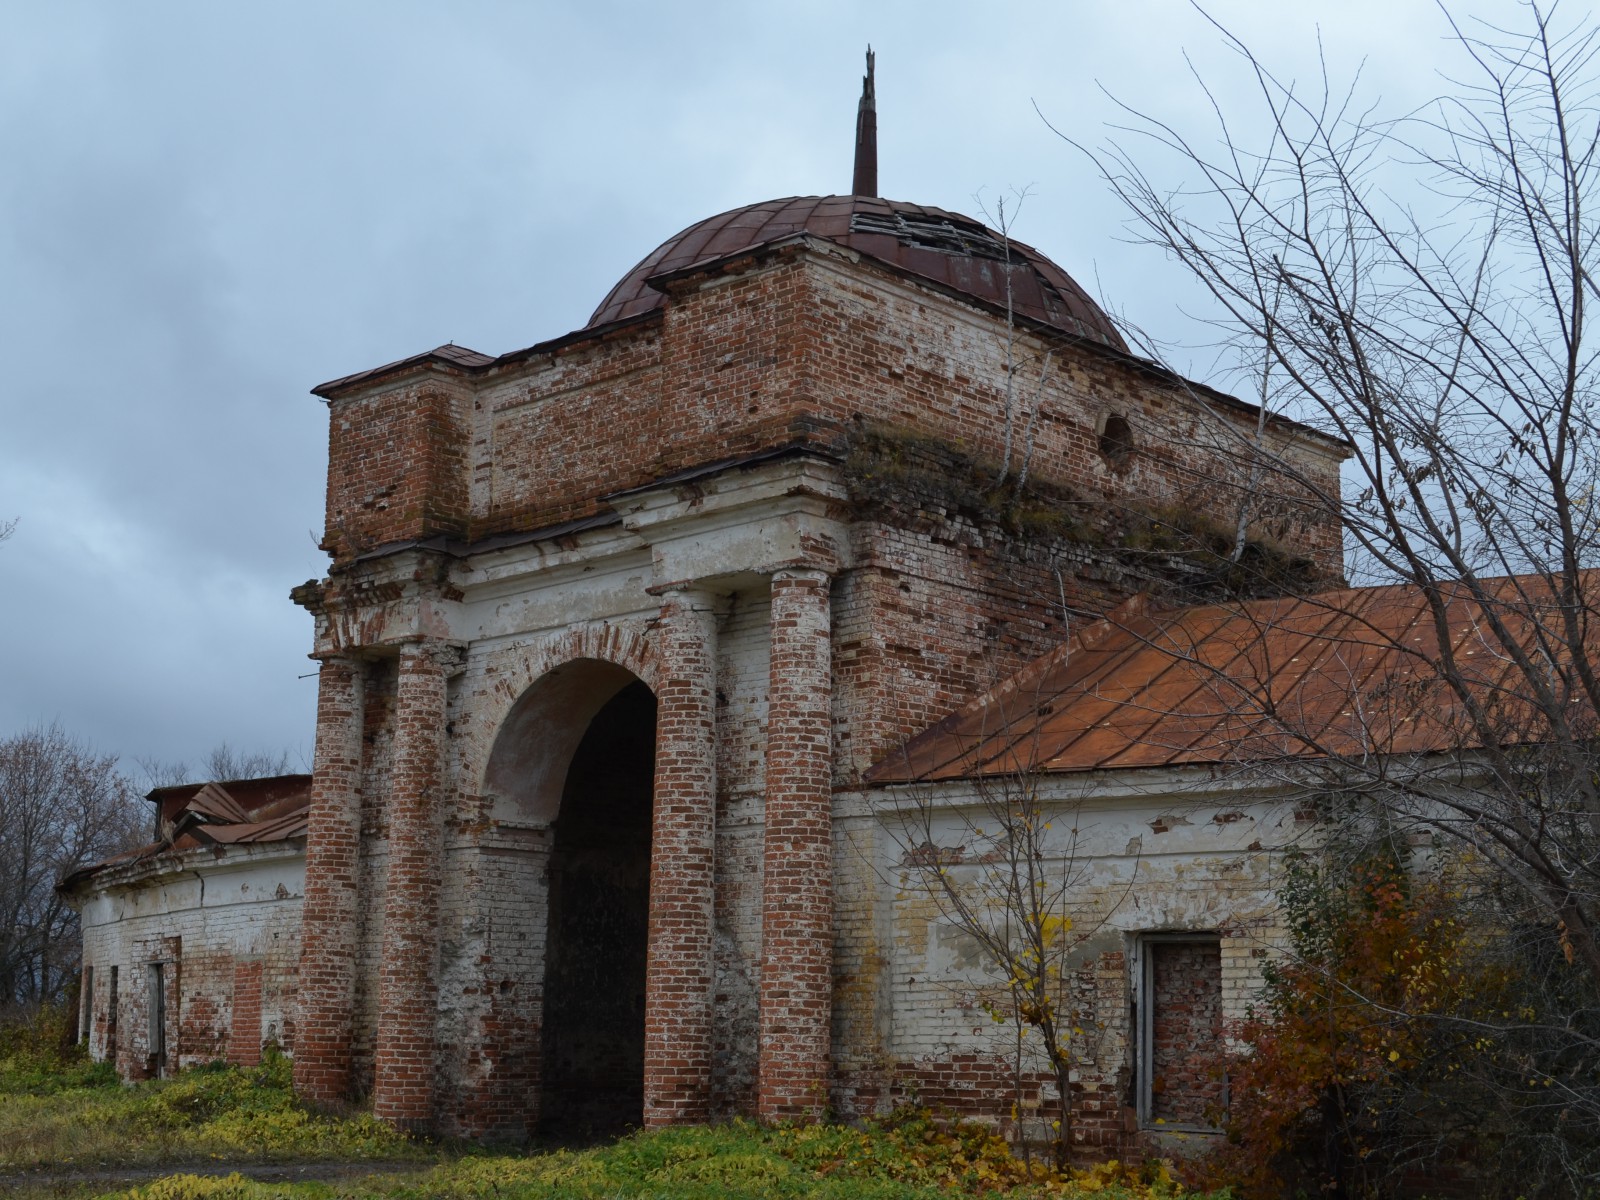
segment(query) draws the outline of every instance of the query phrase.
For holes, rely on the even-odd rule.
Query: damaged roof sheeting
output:
[[[1155,612],[1143,596],[1127,602],[1015,676],[890,753],[866,774],[870,783],[931,782],[978,776],[1228,764],[1363,754],[1424,754],[1478,747],[1467,710],[1440,672],[1441,645],[1433,611],[1421,589],[1404,584]],[[1482,604],[1461,584],[1442,589],[1452,666],[1491,713],[1504,744],[1536,744],[1544,727],[1526,696],[1527,684],[1489,625],[1490,608],[1513,640],[1542,659],[1563,653],[1563,611],[1547,579],[1514,575],[1480,582],[1490,601]],[[1593,736],[1598,722],[1586,701],[1574,700],[1573,729]]]
[[[308,823],[312,777],[306,773],[268,778],[172,786],[153,789],[145,798],[155,804],[160,839],[67,875],[57,887],[66,892],[104,870],[205,846],[279,842],[305,837]]]
[[[738,254],[802,232],[836,243],[907,272],[994,304],[1005,304],[1008,286],[1017,313],[1127,352],[1127,346],[1107,315],[1064,270],[1031,246],[1012,240],[1003,245],[1000,236],[971,218],[930,207],[866,196],[807,196],[771,200],[722,213],[692,225],[659,246],[614,287],[589,320],[590,329],[659,309],[664,299],[652,280],[691,266]]]

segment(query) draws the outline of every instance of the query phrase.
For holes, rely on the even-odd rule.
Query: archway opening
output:
[[[616,693],[593,717],[569,763],[553,830],[549,875],[541,1060],[541,1131],[548,1137],[572,1142],[613,1136],[642,1124],[645,991],[656,701],[649,688],[637,680]]]

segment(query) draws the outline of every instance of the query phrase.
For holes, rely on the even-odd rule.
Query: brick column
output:
[[[685,589],[666,592],[654,638],[660,664],[654,790],[644,1057],[644,1125],[649,1128],[709,1119],[712,1043],[714,837],[716,789],[716,723],[715,700],[716,626],[711,596]]]
[[[830,579],[822,570],[781,570],[772,577],[770,665],[767,724],[762,956],[759,999],[760,1019],[758,1114],[765,1121],[818,1119],[826,1107],[831,1018],[833,881],[831,823],[832,788]]]
[[[326,1103],[344,1099],[349,1095],[358,905],[363,706],[361,664],[346,656],[334,656],[321,661],[312,788],[307,837],[301,952],[297,988],[298,1011],[293,1048],[293,1073],[296,1090],[305,1097]]]
[[[440,769],[447,679],[436,645],[414,642],[401,648],[395,700],[394,738],[388,821],[387,861],[374,1090],[374,1114],[404,1129],[428,1129],[432,1123],[441,853]]]

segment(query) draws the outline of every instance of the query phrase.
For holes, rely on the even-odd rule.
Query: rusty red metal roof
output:
[[[1244,763],[1339,755],[1433,753],[1482,746],[1461,697],[1441,679],[1437,664],[1448,653],[1472,695],[1492,713],[1496,740],[1510,745],[1544,741],[1546,727],[1528,700],[1522,674],[1490,626],[1491,617],[1503,624],[1513,645],[1528,647],[1558,668],[1551,676],[1561,680],[1565,611],[1542,576],[1517,576],[1488,581],[1489,603],[1480,603],[1461,584],[1444,588],[1444,637],[1422,590],[1406,584],[1157,612],[1141,599],[1126,604],[1012,678],[889,754],[866,774],[870,782],[938,781],[977,776]],[[1581,735],[1594,736],[1600,724],[1578,687],[1572,687],[1570,718]]]
[[[312,394],[327,398],[349,387],[395,372],[429,364],[473,372],[483,369],[495,363],[497,358],[451,343],[447,343],[431,350],[325,382],[312,388]]]
[[[858,195],[791,197],[745,206],[702,220],[669,239],[639,263],[612,289],[589,320],[590,329],[649,312],[661,306],[663,293],[650,282],[657,277],[727,257],[803,233],[834,242],[892,266],[992,304],[1005,304],[1006,252],[999,235],[973,219],[937,208]],[[1032,247],[1013,240],[1009,244],[1013,306],[1019,314],[1126,351],[1127,347],[1108,316],[1066,272]]]
[[[198,823],[189,827],[183,837],[195,839],[195,844],[217,844],[259,843],[286,840],[304,836],[308,827],[309,805],[293,811],[265,820],[235,823]]]
[[[289,775],[162,786],[151,790],[144,798],[156,804],[161,820],[174,821],[187,809],[219,819],[240,821],[256,820],[309,803],[309,791],[312,777],[308,774]]]
[[[215,820],[233,823],[243,823],[250,820],[250,815],[223,786],[215,783],[206,783],[186,805],[189,810]]]
[[[257,779],[178,785],[153,789],[145,798],[155,803],[165,833],[161,839],[67,874],[57,886],[59,890],[68,890],[109,868],[156,858],[162,855],[216,844],[267,843],[305,837],[308,824],[312,777],[306,773]]]

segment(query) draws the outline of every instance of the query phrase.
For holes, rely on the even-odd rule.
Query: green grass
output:
[[[123,1087],[108,1068],[49,1048],[54,1042],[11,1039],[0,1043],[0,1195],[28,1200],[517,1200],[609,1200],[647,1196],[653,1200],[730,1200],[735,1197],[832,1200],[944,1200],[991,1195],[1142,1200],[1181,1194],[1159,1166],[1139,1171],[1110,1167],[1061,1179],[1021,1164],[985,1126],[935,1120],[926,1113],[903,1113],[863,1128],[834,1125],[764,1128],[748,1122],[638,1134],[599,1148],[525,1155],[493,1154],[407,1139],[365,1114],[330,1116],[301,1105],[293,1095],[287,1060],[275,1055],[255,1069],[212,1067],[187,1070],[174,1079]],[[331,1181],[255,1182],[239,1174],[198,1175],[198,1164],[222,1172],[240,1164],[342,1164]],[[116,1171],[166,1169],[176,1172],[144,1182],[116,1181]]]
[[[524,1156],[486,1155],[445,1162],[422,1174],[320,1183],[258,1184],[238,1176],[211,1179],[182,1174],[107,1195],[122,1200],[546,1200],[608,1200],[637,1197],[653,1200],[729,1200],[748,1197],[778,1200],[950,1200],[954,1197],[1076,1198],[1094,1196],[1109,1200],[1142,1200],[1183,1194],[1172,1184],[1142,1181],[1138,1173],[1114,1168],[1082,1173],[1076,1180],[1027,1179],[999,1142],[973,1127],[950,1129],[919,1118],[910,1138],[894,1126],[864,1129],[836,1126],[765,1130],[747,1122],[633,1135],[607,1147]]]
[[[273,1055],[258,1068],[197,1068],[170,1079],[123,1088],[107,1066],[68,1062],[53,1071],[36,1060],[15,1056],[0,1061],[0,1171],[83,1168],[169,1163],[437,1158],[438,1151],[407,1139],[367,1115],[336,1117],[319,1114],[298,1103],[292,1092],[287,1060]]]

